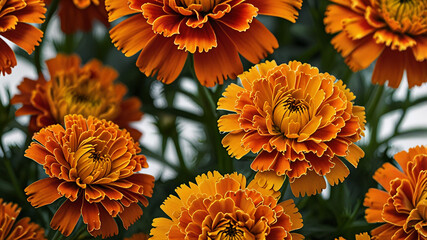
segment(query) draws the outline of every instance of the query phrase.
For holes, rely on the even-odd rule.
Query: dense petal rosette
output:
[[[122,128],[126,128],[135,140],[139,140],[141,134],[138,130],[131,127],[130,122],[140,120],[143,114],[140,110],[141,103],[137,97],[134,97],[123,100],[127,88],[122,84],[114,84],[113,81],[117,78],[118,74],[113,68],[104,66],[97,60],[92,60],[82,67],[80,59],[77,55],[68,56],[62,55],[58,56],[46,62],[50,74],[51,80],[47,82],[43,76],[36,80],[25,79],[17,88],[22,92],[14,96],[11,101],[13,103],[23,103],[22,107],[16,111],[16,116],[31,115],[31,118],[29,127],[32,132],[37,131],[44,127],[58,123],[63,124],[64,116],[70,114],[80,114],[86,117],[91,115],[101,119],[111,120]]]
[[[332,40],[332,44],[342,55],[347,63],[354,72],[366,68],[377,58],[372,79],[373,83],[384,84],[387,80],[390,87],[397,88],[401,81],[404,70],[406,70],[409,87],[420,85],[427,80],[427,0],[330,0],[335,3],[328,6],[325,19],[326,31],[330,33],[338,33]]]
[[[61,29],[64,33],[69,34],[75,33],[80,30],[85,32],[90,31],[95,20],[97,20],[107,27],[109,27],[108,16],[107,12],[105,8],[105,0],[60,0],[59,7],[59,15],[61,23]],[[46,0],[46,4],[50,4],[53,0]]]
[[[385,190],[371,188],[366,195],[363,205],[367,207],[365,214],[366,220],[371,223],[384,223],[370,232],[375,239],[390,239],[395,240],[399,239],[412,240],[427,239],[427,148],[424,146],[418,146],[407,151],[398,152],[394,157],[401,169],[399,169],[389,163],[385,163],[381,168],[377,170],[373,177]]]
[[[16,57],[13,51],[3,39],[6,39],[14,43],[24,50],[29,54],[31,54],[42,39],[43,33],[42,31],[31,25],[28,23],[43,23],[45,18],[44,13],[46,12],[45,5],[43,0],[0,0],[0,74],[5,75],[5,73],[10,74],[13,67],[17,65]]]
[[[136,64],[142,72],[148,76],[157,74],[157,79],[165,83],[171,83],[178,77],[186,61],[188,53],[192,54],[195,72],[200,83],[209,87],[222,83],[228,77],[234,78],[244,70],[238,54],[256,64],[279,46],[276,39],[266,27],[255,18],[258,15],[267,15],[279,17],[295,22],[298,15],[298,9],[301,8],[302,0],[150,0],[106,0],[106,7],[109,14],[109,20],[113,21],[123,16],[133,14],[109,31],[113,42],[126,56],[131,56],[142,50]]]
[[[52,125],[41,130],[33,136],[34,141],[26,151],[25,156],[44,166],[48,178],[42,179],[28,186],[25,191],[28,196],[28,200],[33,206],[38,207],[50,204],[64,196],[65,200],[51,220],[51,227],[60,231],[66,236],[70,235],[81,216],[90,234],[94,236],[102,235],[102,238],[118,234],[118,227],[114,218],[119,217],[126,229],[143,214],[138,202],[145,206],[149,203],[145,196],[151,196],[154,183],[154,176],[136,172],[148,167],[145,156],[139,154],[141,150],[137,144],[126,130],[120,130],[118,126],[110,121],[100,120],[90,116],[86,119],[80,115],[67,115],[64,120],[65,128],[60,125]]]
[[[196,183],[190,182],[188,186],[183,184],[175,190],[178,196],[172,195],[166,199],[161,207],[169,218],[154,218],[151,240],[185,240],[212,239],[261,240],[303,239],[302,235],[290,232],[302,227],[302,218],[292,200],[277,203],[280,196],[275,194],[284,181],[277,185],[271,186],[261,177],[252,181],[246,187],[246,179],[243,175],[235,173],[223,176],[216,171],[196,177]]]
[[[37,224],[30,222],[30,218],[26,217],[16,221],[19,214],[21,210],[17,204],[3,202],[3,199],[0,198],[0,239],[2,240],[6,239],[9,240],[47,240],[44,236],[44,229]]]
[[[223,132],[229,132],[223,139],[222,143],[227,149],[229,154],[239,159],[250,151],[259,154],[250,166],[256,171],[262,171],[274,170],[276,174],[288,176],[294,195],[316,194],[326,187],[324,176],[332,186],[343,180],[348,175],[349,170],[339,157],[345,157],[353,166],[357,167],[358,161],[365,153],[354,143],[360,139],[363,134],[365,118],[364,107],[354,106],[352,101],[356,98],[343,83],[327,73],[319,73],[318,69],[309,65],[294,61],[278,66],[274,61],[259,64],[239,76],[244,87],[233,84],[229,85],[218,104],[218,109],[234,112],[233,114],[225,115],[218,120],[219,130]]]

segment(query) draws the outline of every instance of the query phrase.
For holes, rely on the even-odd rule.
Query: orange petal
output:
[[[134,203],[129,206],[130,207],[125,207],[123,211],[120,214],[119,212],[119,216],[123,223],[124,228],[127,229],[128,229],[128,227],[134,223],[142,216],[143,212],[141,208],[137,203]]]
[[[57,191],[63,196],[64,196],[72,201],[75,201],[77,198],[79,194],[80,186],[79,188],[75,182],[66,182],[64,181],[58,186]]]
[[[422,36],[417,36],[419,37],[414,37],[416,41],[416,45],[412,48],[413,53],[417,61],[423,61],[427,59],[427,40],[426,38]]]
[[[342,30],[343,28],[343,22],[341,22],[345,19],[349,19],[358,18],[361,16],[358,14],[350,8],[348,7],[332,4],[330,4],[327,8],[325,14],[324,22],[326,26],[326,32],[331,33],[335,33]]]
[[[83,201],[83,205],[81,210],[82,214],[83,222],[87,225],[87,229],[90,233],[91,232],[95,230],[99,230],[101,226],[100,216],[99,216],[98,204],[96,203],[92,203],[92,204],[86,201]],[[99,206],[102,207],[100,204]]]
[[[378,58],[378,57],[384,49],[384,45],[382,44],[377,44],[370,36],[366,36],[360,43],[346,58],[346,62],[353,71],[356,71],[367,68],[374,60]]]
[[[111,22],[123,16],[131,14],[136,12],[136,11],[129,8],[128,1],[127,1],[106,0],[105,1],[106,10],[108,11],[108,20]]]
[[[349,170],[345,164],[337,157],[333,157],[331,160],[331,161],[334,165],[330,172],[325,175],[327,180],[329,184],[333,186],[339,183],[344,181],[344,179],[348,176],[349,172]]]
[[[193,28],[186,25],[182,24],[179,29],[179,34],[175,38],[174,44],[178,45],[178,49],[187,51],[191,53],[195,53],[197,49],[199,53],[205,52],[209,52],[213,48],[217,47],[217,41],[216,36],[211,24],[207,22],[200,28]]]
[[[240,54],[251,62],[255,64],[259,62],[260,60],[265,58],[269,54],[273,53],[274,49],[278,48],[278,44],[277,40],[273,34],[260,22],[256,19],[254,19],[250,25],[249,29],[243,32],[239,32],[222,25],[222,28],[230,38],[235,45],[237,49]],[[260,39],[259,36],[264,36]]]
[[[358,15],[358,16],[351,19],[346,18],[346,19],[342,21],[343,26],[344,30],[352,40],[360,39],[375,31],[377,29],[373,27],[365,20],[364,16],[362,16]]]
[[[102,238],[105,238],[113,236],[118,234],[119,231],[116,223],[112,216],[110,216],[106,210],[100,206],[99,211],[100,215],[99,216],[102,222],[101,224],[101,228],[99,230],[95,230],[89,233],[93,236],[96,237],[102,234]]]
[[[222,143],[223,145],[227,150],[230,156],[234,157],[238,159],[239,159],[248,153],[249,151],[244,148],[241,142],[242,139],[245,134],[245,132],[241,131],[239,132],[232,132],[228,134],[222,139]]]
[[[0,38],[0,74],[1,72],[4,76],[5,73],[10,74],[11,72],[11,68],[12,68],[17,65],[15,55],[11,48]]]
[[[146,45],[155,35],[152,30],[152,26],[146,23],[146,19],[141,15],[137,14],[121,22],[110,30],[110,36],[114,45],[128,57],[133,55],[144,48]]]
[[[157,72],[157,79],[167,84],[169,84],[175,80],[179,75],[185,63],[188,54],[184,51],[177,49],[173,42],[173,38],[166,38],[160,35],[155,35],[147,44],[140,54],[136,63],[140,70],[142,72],[149,76],[155,75]]]
[[[321,176],[317,175],[314,171],[308,171],[306,175],[304,175],[299,178],[294,178],[296,179],[292,182],[290,184],[293,195],[297,197],[301,194],[301,198],[307,194],[308,196],[313,195],[319,193],[324,189],[326,188],[326,184],[324,179],[323,176]]]
[[[290,218],[292,223],[292,227],[291,230],[295,230],[299,229],[303,227],[303,221],[302,216],[299,212],[297,207],[292,199],[288,199],[288,200],[282,202],[277,205],[280,205],[283,209],[285,214],[286,213]]]
[[[26,187],[24,191],[28,196],[28,200],[32,206],[37,207],[43,206],[52,203],[61,197],[57,189],[58,187],[63,181],[55,178],[46,178],[37,181]]]
[[[76,70],[80,68],[81,61],[79,56],[74,54],[69,56],[61,54],[59,54],[54,58],[50,59],[46,61],[46,64],[48,68],[50,76],[55,76],[57,71],[71,71],[75,69],[77,69]]]
[[[347,156],[345,156],[346,160],[351,163],[354,167],[357,167],[359,161],[365,154],[363,150],[360,147],[353,143],[354,144],[349,145],[348,148]]]
[[[393,88],[397,88],[399,86],[402,79],[404,70],[405,62],[405,58],[404,53],[398,51],[394,51],[387,48],[383,52],[378,59],[375,66],[374,71],[372,75],[372,83],[377,84],[384,85],[386,81],[388,81],[388,85]]]
[[[174,223],[170,219],[164,218],[155,218],[153,221],[152,225],[153,227],[150,232],[150,235],[152,235],[151,239],[156,240],[168,240],[168,234],[171,228]],[[184,234],[179,234],[182,235],[182,238],[186,238]]]
[[[207,87],[212,87],[216,84],[222,84],[224,79],[229,77],[234,79],[239,74],[243,72],[243,67],[241,62],[237,51],[233,43],[225,33],[216,25],[214,25],[215,32],[217,37],[218,47],[212,49],[207,52],[200,53],[196,51],[193,56],[194,58],[194,66],[197,78],[201,84]]]
[[[10,15],[6,15],[8,16],[2,16],[0,19],[0,33],[3,34],[8,31],[13,31],[18,23],[18,19],[16,16]]]
[[[416,60],[415,57],[409,49],[406,54],[406,61],[405,61],[407,77],[408,81],[408,87],[411,88],[415,86],[419,86],[425,82],[427,82],[427,59],[421,62]]]
[[[82,200],[82,196],[80,196],[75,202],[71,202],[71,201],[67,199],[56,212],[52,219],[50,223],[51,228],[55,230],[59,230],[64,236],[69,236],[74,229],[79,219],[81,214]]]
[[[217,20],[223,23],[230,28],[236,31],[240,32],[248,30],[250,27],[249,25],[257,15],[258,9],[251,4],[245,3],[240,3],[232,8],[230,12],[219,19]]]
[[[251,165],[251,168],[255,171],[261,171],[272,170],[272,165],[275,163],[276,159],[281,160],[279,156],[282,155],[280,152],[276,151],[269,152],[267,151],[262,151],[262,152],[258,154],[258,155],[253,161]]]
[[[378,189],[370,188],[366,194],[363,205],[368,208],[365,211],[365,217],[367,221],[367,222],[372,223],[377,222],[381,222],[385,221],[382,218],[382,213],[383,207],[390,195],[386,192]]]
[[[390,190],[390,183],[392,179],[398,178],[403,179],[407,179],[407,176],[396,168],[396,167],[389,163],[386,163],[382,165],[382,167],[377,170],[374,175],[373,178],[375,180],[385,189],[389,192]]]
[[[45,5],[42,1],[26,1],[27,5],[23,9],[13,12],[13,13],[19,20],[19,22],[34,23],[43,23],[45,18],[45,14],[46,10]]]
[[[218,125],[219,131],[224,132],[229,132],[237,130],[240,130],[240,125],[238,121],[239,115],[237,114],[231,114],[227,115],[222,115],[218,121]]]
[[[185,24],[182,24],[183,20],[181,16],[177,15],[164,15],[155,19],[153,23],[152,24],[152,28],[154,32],[158,34],[162,34],[165,37],[169,37],[173,35],[181,33],[180,32],[180,27],[181,23],[183,28],[185,26]]]
[[[255,6],[255,7],[259,9],[258,13],[261,15],[265,15],[274,16],[286,19],[294,23],[295,23],[298,15],[298,10],[296,9],[301,9],[302,4],[302,0],[295,0],[291,1],[287,0],[246,0],[246,2],[251,4]]]

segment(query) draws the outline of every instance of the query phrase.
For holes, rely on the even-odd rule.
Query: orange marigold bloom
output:
[[[75,33],[79,30],[86,32],[92,30],[92,25],[95,20],[99,21],[107,27],[109,27],[108,17],[107,12],[105,8],[105,0],[60,0],[59,7],[59,15],[61,23],[61,29],[64,33],[69,34]],[[46,4],[50,4],[52,0],[46,0]]]
[[[358,161],[365,153],[354,143],[360,139],[363,134],[365,118],[364,107],[353,106],[354,95],[343,83],[327,73],[320,73],[317,68],[295,61],[277,66],[276,61],[256,65],[239,76],[244,87],[232,84],[228,87],[218,102],[218,109],[230,111],[235,113],[222,116],[218,121],[219,130],[223,132],[229,132],[223,139],[222,143],[227,149],[229,154],[239,159],[250,151],[259,154],[251,164],[251,168],[256,171],[275,171],[277,175],[285,175],[289,177],[291,187],[294,195],[316,194],[326,187],[324,175],[331,185],[336,184],[344,179],[349,173],[348,169],[338,157],[345,157],[353,166],[357,167]]]
[[[371,240],[371,238],[368,233],[364,232],[366,233],[357,234],[355,237],[356,240]],[[334,240],[346,240],[345,238],[341,237],[337,238]]]
[[[401,81],[404,70],[406,70],[409,88],[427,81],[427,0],[330,0],[335,3],[328,6],[325,19],[327,33],[338,33],[332,40],[332,44],[342,55],[352,70],[356,71],[367,68],[376,58],[377,60],[372,78],[372,83],[384,84],[387,80],[390,87],[397,88]]]
[[[222,175],[215,171],[196,177],[196,184],[190,182],[188,186],[183,184],[175,190],[178,196],[171,195],[164,202],[161,208],[170,218],[157,218],[153,220],[153,228],[150,233],[153,240],[166,240],[171,239],[180,240],[215,239],[258,240],[265,239],[269,240],[298,239],[304,239],[302,235],[290,232],[303,227],[301,215],[291,199],[277,204],[279,197],[271,195],[281,188],[283,181],[274,186],[268,185],[264,179],[251,181],[246,187],[246,178],[242,175],[237,173]]]
[[[302,0],[178,0],[174,1],[162,0],[105,0],[110,22],[126,15],[135,14],[129,18],[121,22],[110,31],[111,38],[116,47],[127,56],[131,56],[142,50],[136,63],[137,67],[148,76],[157,74],[157,79],[168,84],[174,81],[179,75],[186,61],[188,53],[193,54],[194,69],[198,79],[203,86],[211,87],[218,83],[222,84],[227,77],[235,78],[243,69],[239,54],[253,63],[257,63],[278,47],[278,42],[272,33],[260,22],[254,18],[258,15],[267,15],[284,18],[292,22],[297,18],[298,13],[297,9],[301,8]]]
[[[12,50],[2,38],[2,37],[14,43],[24,50],[29,54],[31,54],[42,39],[43,33],[42,31],[31,25],[29,23],[44,23],[44,13],[46,12],[45,5],[43,0],[0,0],[0,73],[5,75],[5,73],[10,74],[13,67],[17,65],[16,57]]]
[[[149,203],[145,196],[151,197],[154,184],[154,176],[138,173],[141,169],[148,167],[145,156],[137,155],[141,150],[126,130],[120,130],[118,126],[112,122],[90,117],[86,119],[80,115],[66,115],[65,120],[65,128],[58,124],[50,126],[41,130],[32,137],[34,141],[26,151],[25,156],[35,161],[43,166],[49,178],[42,179],[28,186],[25,191],[28,196],[28,200],[34,207],[40,207],[52,203],[62,197],[66,199],[53,217],[50,224],[53,229],[57,229],[66,236],[70,235],[81,215],[90,235],[106,237],[118,234],[118,227],[114,219],[118,215],[126,229],[142,215],[142,210],[138,204],[140,201],[145,207]]]
[[[134,234],[132,237],[128,238],[123,239],[125,240],[148,240],[149,238],[150,237],[146,234],[142,233],[136,233],[138,234]]]
[[[26,240],[47,240],[44,236],[44,229],[37,224],[30,222],[30,218],[26,217],[21,219],[15,223],[19,214],[21,210],[17,204],[9,203],[5,203],[1,197],[0,199],[0,239]]]
[[[385,163],[381,168],[377,170],[373,177],[385,190],[371,188],[366,195],[364,202],[364,206],[366,206],[366,220],[371,223],[379,222],[384,224],[372,230],[371,233],[375,239],[390,239],[394,240],[401,239],[412,240],[427,239],[427,148],[424,146],[418,146],[407,151],[400,152],[393,156],[402,169],[402,171],[389,163]]]
[[[51,77],[51,81],[46,81],[42,75],[36,80],[25,79],[17,88],[22,92],[14,96],[11,101],[13,104],[22,103],[22,107],[15,112],[16,116],[31,115],[30,126],[29,124],[30,131],[34,132],[50,125],[59,123],[63,124],[64,116],[70,114],[80,114],[86,117],[91,115],[101,119],[111,120],[117,124],[122,128],[126,128],[135,140],[139,140],[142,134],[138,130],[131,127],[130,122],[140,120],[143,114],[140,110],[141,104],[138,98],[134,97],[123,100],[127,90],[123,84],[113,84],[113,81],[117,78],[118,74],[113,68],[104,66],[97,60],[92,60],[82,67],[80,58],[77,55],[67,56],[59,54],[56,58],[51,59],[46,62]]]

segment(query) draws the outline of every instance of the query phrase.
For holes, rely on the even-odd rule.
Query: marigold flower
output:
[[[385,163],[381,168],[377,170],[373,177],[385,190],[370,188],[365,197],[364,204],[367,208],[365,212],[367,222],[372,223],[379,222],[384,224],[372,230],[371,235],[376,239],[404,239],[408,240],[427,239],[427,227],[426,223],[427,217],[427,148],[424,146],[418,146],[407,151],[400,152],[393,156],[402,169],[402,171],[389,163]]]
[[[80,58],[77,55],[67,56],[59,54],[56,58],[51,59],[46,62],[51,77],[51,81],[46,81],[42,75],[36,80],[25,79],[17,88],[22,92],[14,96],[11,100],[12,104],[23,103],[22,107],[15,112],[16,116],[31,115],[29,127],[32,132],[37,131],[44,127],[58,123],[63,124],[64,116],[68,114],[80,114],[86,117],[91,115],[101,119],[111,120],[117,124],[122,128],[126,128],[135,140],[139,140],[142,134],[138,130],[131,127],[130,122],[140,120],[143,114],[140,111],[141,103],[138,98],[134,97],[123,100],[127,90],[123,84],[113,84],[113,81],[117,78],[118,74],[113,68],[104,66],[97,60],[92,60],[82,67]]]
[[[254,17],[258,15],[267,15],[284,18],[294,23],[302,4],[302,0],[185,0],[170,1],[150,0],[138,1],[134,0],[105,0],[110,22],[124,16],[134,14],[111,29],[110,34],[114,45],[127,56],[131,56],[142,50],[136,63],[137,67],[148,76],[157,74],[157,79],[168,84],[174,81],[179,75],[186,61],[188,53],[193,54],[194,69],[198,79],[203,86],[211,87],[218,83],[222,84],[227,77],[235,78],[243,69],[239,54],[253,63],[257,63],[279,46],[277,40],[267,28]]]
[[[215,171],[196,177],[196,183],[190,182],[188,186],[183,184],[175,190],[178,196],[171,195],[160,208],[171,218],[157,218],[153,220],[153,228],[150,233],[153,240],[182,239],[194,240],[201,239],[224,239],[249,240],[272,239],[276,240],[287,239],[303,239],[302,235],[290,232],[303,227],[301,215],[291,199],[277,204],[278,198],[268,194],[273,190],[259,185],[257,180],[252,181],[246,187],[246,178],[242,175],[237,173],[222,175]]]
[[[118,215],[126,229],[142,215],[142,210],[138,204],[138,201],[147,207],[148,201],[145,196],[151,197],[154,184],[154,176],[138,173],[141,169],[148,167],[145,156],[137,155],[141,150],[126,130],[120,130],[118,126],[111,121],[99,120],[91,116],[87,119],[79,115],[67,115],[64,120],[65,128],[58,124],[50,126],[41,130],[32,137],[34,141],[26,151],[25,156],[35,161],[43,166],[48,177],[31,184],[25,190],[29,202],[35,207],[41,207],[52,203],[62,197],[66,199],[54,215],[50,224],[53,229],[57,229],[66,236],[70,235],[81,215],[90,235],[96,236],[102,235],[102,238],[118,234],[118,227],[114,219]]]
[[[60,0],[59,7],[59,15],[61,23],[61,29],[64,33],[69,34],[75,33],[79,30],[87,32],[91,30],[93,22],[97,20],[103,24],[107,27],[109,27],[108,16],[105,8],[105,4],[104,0]],[[45,0],[48,5],[53,1],[51,0]]]
[[[335,3],[327,7],[325,21],[327,33],[338,33],[332,40],[332,44],[342,55],[352,70],[356,71],[367,68],[377,58],[371,82],[383,85],[387,80],[390,87],[397,88],[401,81],[404,70],[406,70],[409,87],[420,85],[427,80],[427,0],[373,0],[369,1],[357,0],[330,0]]]
[[[146,234],[142,233],[136,233],[138,234],[134,234],[132,237],[128,238],[123,239],[125,240],[148,240],[149,238],[150,237]]]
[[[2,37],[14,43],[24,50],[29,54],[31,54],[42,39],[43,33],[42,31],[31,25],[29,23],[44,23],[44,13],[46,12],[45,5],[43,0],[0,0],[0,73],[5,75],[5,73],[10,74],[13,67],[17,65],[16,57],[12,50],[2,38]]]
[[[5,203],[1,197],[0,199],[0,239],[27,240],[47,240],[44,236],[44,229],[37,224],[30,222],[30,218],[27,217],[23,218],[16,222],[18,216],[21,210],[17,204],[9,203]]]
[[[368,233],[364,232],[366,233],[357,234],[355,237],[356,240],[371,240],[371,238]],[[345,238],[341,237],[337,238],[334,240],[346,240]]]
[[[218,109],[226,110],[234,113],[222,116],[218,121],[219,130],[223,132],[229,132],[222,140],[223,145],[227,148],[229,154],[239,159],[250,151],[254,153],[259,153],[250,166],[253,170],[262,172],[272,170],[278,175],[285,175],[289,177],[291,188],[295,196],[316,194],[326,187],[324,176],[332,186],[341,181],[349,174],[349,170],[339,157],[345,157],[353,166],[357,167],[358,161],[365,153],[354,143],[360,139],[363,134],[365,118],[364,107],[353,106],[354,95],[343,83],[327,73],[320,73],[317,68],[295,61],[277,66],[275,61],[267,62],[253,67],[239,76],[244,87],[232,84],[228,87],[218,102]]]

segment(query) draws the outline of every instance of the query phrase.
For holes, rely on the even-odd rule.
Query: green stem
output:
[[[370,101],[367,105],[366,112],[367,122],[372,122],[368,120],[374,119],[373,118],[373,115],[383,94],[384,90],[384,85],[380,85],[382,86],[378,86],[375,91],[375,95],[372,101]],[[378,118],[377,121],[379,120]]]
[[[55,233],[55,234],[52,239],[53,240],[61,240],[63,237],[63,235],[61,234],[59,230],[58,229]]]
[[[80,238],[84,232],[85,233],[87,232],[85,231],[87,227],[86,226],[85,224],[81,224],[80,228],[79,229],[75,235],[71,238],[69,239],[71,240],[73,240],[82,239]]]
[[[49,23],[57,8],[60,1],[61,0],[53,0],[51,3],[46,15],[46,18],[44,22],[41,26],[40,29],[44,34],[45,35]],[[44,38],[43,40],[40,44],[35,50],[34,55],[35,53],[35,64],[37,72],[40,75],[42,73],[41,64],[41,52],[43,44],[45,40]]]
[[[175,134],[171,137],[175,146],[175,147],[177,154],[180,165],[180,170],[184,172],[185,173],[189,173],[189,171],[186,165],[181,149],[181,148],[179,140],[178,133],[176,130],[176,134]]]

